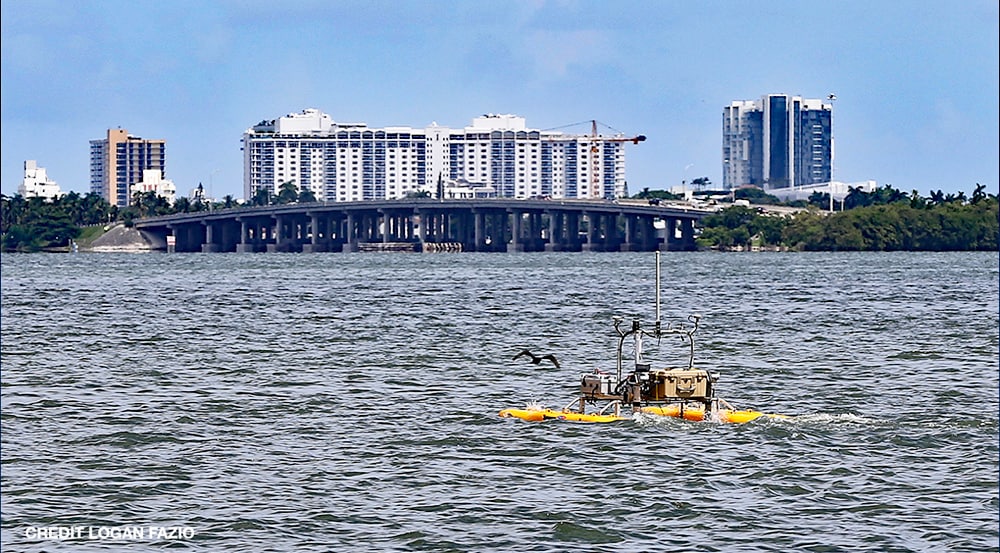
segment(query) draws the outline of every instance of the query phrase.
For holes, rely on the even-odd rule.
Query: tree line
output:
[[[797,250],[920,251],[998,251],[998,199],[978,184],[970,197],[964,193],[944,194],[939,190],[924,198],[915,191],[908,194],[886,185],[871,192],[852,188],[845,199],[836,205],[842,210],[831,214],[822,210],[830,205],[828,193],[815,193],[806,201],[784,203],[760,189],[748,188],[728,192],[732,198],[748,200],[752,206],[732,205],[704,218],[699,225],[698,246],[707,249],[749,249],[754,246],[787,248]],[[4,251],[38,251],[43,249],[65,247],[79,237],[83,227],[121,222],[129,226],[136,218],[239,207],[231,195],[218,202],[208,202],[200,192],[193,198],[180,197],[174,203],[152,192],[136,193],[127,207],[112,206],[98,194],[69,192],[49,202],[41,198],[0,195],[0,248]],[[263,189],[248,201],[253,206],[317,201],[311,190],[299,191],[292,181],[280,185],[277,195]],[[765,213],[761,206],[780,205],[806,208],[795,215],[786,217]],[[656,200],[681,198],[667,192],[644,190],[632,198]],[[705,178],[702,186],[711,184]]]
[[[51,201],[42,198],[0,195],[0,250],[7,252],[18,251],[36,251],[66,247],[80,236],[84,227],[120,223],[130,226],[138,218],[239,207],[239,203],[229,194],[220,201],[212,201],[205,198],[204,187],[200,183],[192,198],[180,197],[173,202],[153,192],[135,192],[128,206],[111,206],[101,195],[90,192],[84,195],[74,192],[62,195]],[[250,206],[260,206],[318,201],[312,191],[307,189],[300,191],[292,180],[281,184],[277,195],[263,188],[246,203]]]
[[[758,207],[734,206],[725,208],[701,221],[701,231],[697,241],[700,247],[725,250],[773,247],[812,251],[997,251],[1000,238],[1000,215],[997,196],[985,193],[984,185],[978,185],[970,198],[962,192],[955,194],[944,194],[939,190],[924,198],[915,191],[907,194],[887,185],[870,192],[852,188],[839,207],[843,210],[831,213],[821,210],[830,203],[828,194],[814,194],[806,203],[805,210],[788,217],[766,214]]]
[[[183,197],[172,203],[168,200],[151,192],[134,193],[130,206],[121,207],[111,205],[101,195],[90,192],[83,196],[76,192],[70,192],[49,201],[44,198],[0,195],[0,249],[5,252],[18,251],[39,251],[44,249],[65,247],[80,236],[84,227],[121,223],[131,225],[136,218],[206,210],[213,208],[208,202]],[[228,196],[220,205],[234,206],[235,202]]]

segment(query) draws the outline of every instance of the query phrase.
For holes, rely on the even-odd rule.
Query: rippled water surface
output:
[[[703,315],[696,363],[720,372],[719,392],[736,405],[795,416],[734,426],[651,418],[604,425],[500,419],[497,411],[535,401],[557,408],[573,399],[580,372],[615,367],[613,315],[653,317],[653,254],[153,254],[3,255],[2,260],[2,543],[4,552],[175,548],[205,551],[998,551],[998,254],[736,254],[670,253],[662,255],[664,320],[682,322],[691,312]],[[194,535],[176,539],[37,539],[29,528],[118,528],[135,525],[190,528]],[[646,343],[648,357],[667,361],[684,354],[674,340]],[[561,368],[511,359],[523,347],[559,356]]]

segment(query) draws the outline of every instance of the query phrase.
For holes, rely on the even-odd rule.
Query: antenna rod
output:
[[[656,250],[655,255],[655,310],[655,324],[657,335],[659,335],[660,325],[660,287],[661,289],[660,280],[660,252]]]

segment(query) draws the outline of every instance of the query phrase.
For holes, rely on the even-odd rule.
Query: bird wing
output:
[[[525,349],[523,350],[513,357],[515,360],[521,357],[526,355],[533,358],[534,356],[529,350]]]
[[[555,366],[556,368],[560,368],[560,366],[556,358],[553,354],[549,354],[542,357],[543,359],[547,359],[551,361]]]

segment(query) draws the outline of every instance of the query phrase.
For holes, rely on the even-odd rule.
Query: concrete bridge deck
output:
[[[609,201],[488,199],[462,200],[404,199],[396,200],[353,202],[318,202],[206,211],[140,219],[134,226],[153,238],[156,249],[180,252],[347,252],[394,249],[388,244],[413,244],[413,251],[619,251],[694,250],[694,223],[711,211],[673,206],[661,206]]]

